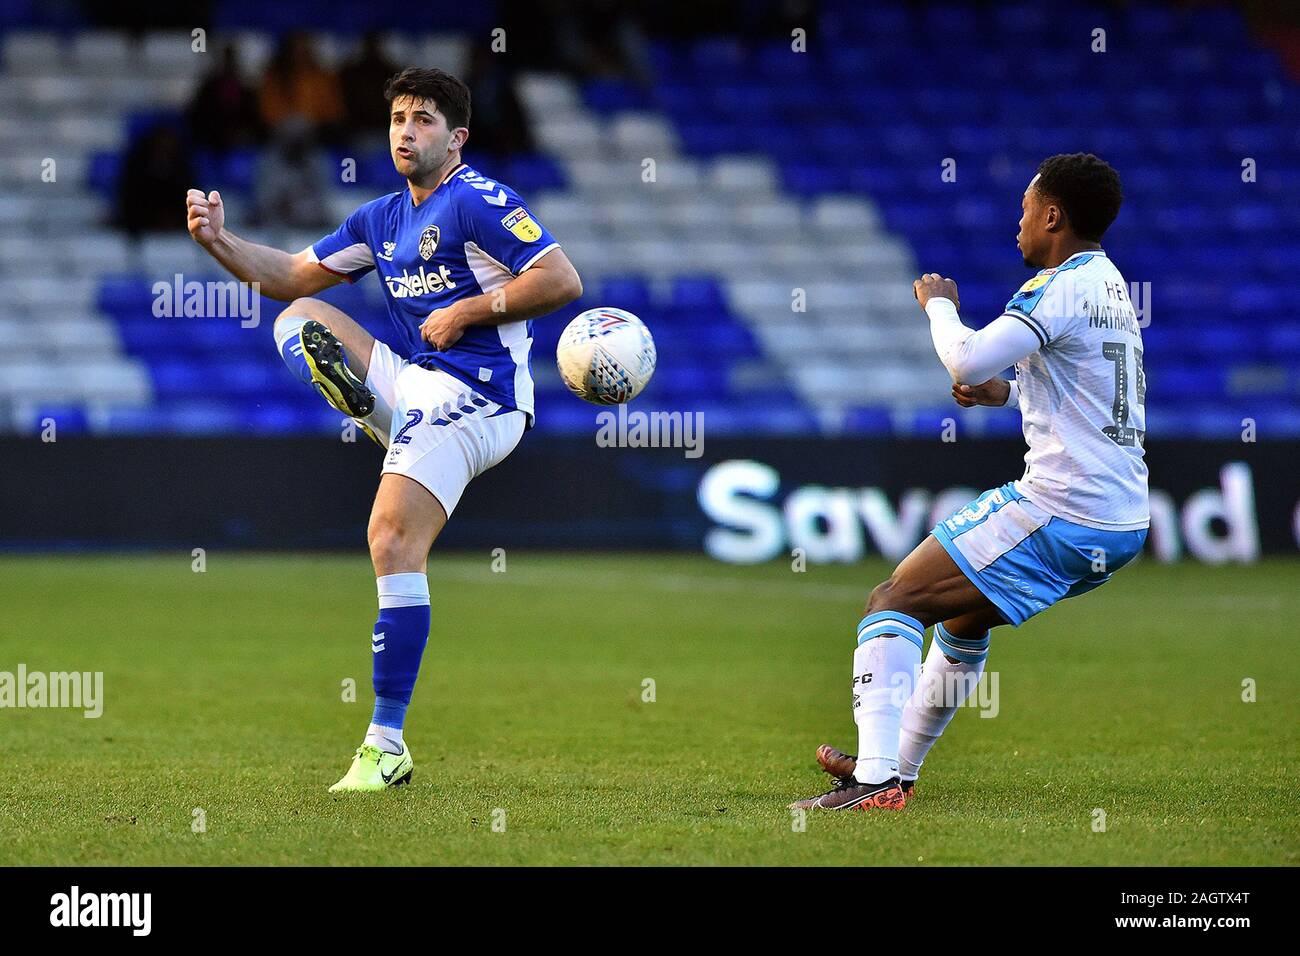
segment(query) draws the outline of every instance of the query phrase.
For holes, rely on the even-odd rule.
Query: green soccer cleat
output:
[[[311,320],[304,323],[299,333],[304,356],[315,388],[332,407],[355,420],[359,427],[374,441],[384,448],[384,444],[364,419],[375,411],[375,396],[362,380],[357,377],[347,365],[344,348],[336,336],[322,323]]]
[[[329,793],[354,792],[376,792],[410,783],[413,769],[413,761],[408,748],[404,745],[401,754],[389,754],[372,745],[364,744],[357,749],[351,766],[343,778],[329,788]]]

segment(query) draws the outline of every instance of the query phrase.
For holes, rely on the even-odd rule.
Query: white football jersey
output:
[[[1143,460],[1145,433],[1143,350],[1138,318],[1123,277],[1103,251],[1079,252],[1055,268],[1042,270],[1011,298],[1004,313],[1025,322],[1040,339],[1041,348],[1015,365],[1024,435],[1028,446],[1025,472],[1018,484],[1020,492],[1049,513],[1085,526],[1105,530],[1134,530],[1149,526],[1147,467]]]

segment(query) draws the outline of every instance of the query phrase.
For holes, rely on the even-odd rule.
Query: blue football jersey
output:
[[[421,367],[444,370],[502,406],[523,411],[532,422],[534,410],[533,384],[530,370],[531,320],[467,328],[461,339],[445,352],[436,351],[422,339],[418,331],[430,313],[460,299],[492,292],[526,270],[558,244],[513,190],[461,163],[418,207],[406,188],[360,206],[335,232],[312,245],[313,258],[323,267],[353,282],[375,269],[382,283],[390,328],[371,331],[400,356]]]

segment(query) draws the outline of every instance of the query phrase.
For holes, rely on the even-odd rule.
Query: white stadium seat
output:
[[[412,51],[413,61],[410,65],[424,67],[435,67],[459,76],[463,74],[468,61],[468,50],[465,42],[461,37],[453,35],[430,35],[416,41]]]
[[[208,272],[206,258],[198,246],[187,234],[142,237],[138,245],[140,269],[151,281],[170,280],[174,274],[180,273],[189,278],[198,274],[201,266]]]
[[[6,313],[23,311],[36,312],[50,309],[54,303],[59,310],[89,313],[94,302],[98,283],[96,279],[73,277],[49,277],[24,275],[0,277],[0,302],[5,303]]]
[[[679,155],[672,155],[665,157],[646,157],[625,159],[623,163],[632,170],[634,182],[641,183],[657,194],[667,194],[688,195],[698,193],[706,188],[701,164],[695,160]],[[649,182],[644,182],[643,171],[648,168],[643,164],[646,158],[654,159],[654,179]]]
[[[780,198],[770,198],[755,202],[739,204],[736,209],[735,220],[738,224],[753,233],[772,234],[782,234],[802,229],[803,219],[803,212],[799,204],[792,200]]]
[[[555,74],[527,73],[521,75],[516,82],[516,92],[534,123],[539,122],[547,116],[562,112],[572,112],[580,107],[581,97],[575,83],[567,77]]]
[[[97,32],[79,33],[72,39],[69,60],[74,70],[84,75],[100,77],[118,77],[132,75],[137,69],[138,49],[136,43],[120,32]]]
[[[140,59],[143,70],[149,74],[193,74],[206,72],[214,61],[217,52],[208,47],[204,53],[193,50],[194,40],[190,31],[155,31],[145,35],[140,46]]]
[[[732,156],[718,158],[710,165],[707,176],[707,184],[709,188],[727,192],[743,193],[746,201],[755,196],[773,193],[779,187],[779,178],[773,162],[763,157]]]
[[[607,131],[608,141],[617,152],[624,156],[636,159],[654,157],[662,160],[677,153],[677,138],[674,130],[665,118],[652,114],[621,113],[612,120]]]
[[[3,40],[3,63],[5,71],[12,74],[47,73],[58,64],[66,61],[67,49],[57,34],[34,31],[16,31],[5,36]]]
[[[836,235],[870,235],[879,231],[881,224],[879,212],[869,200],[855,195],[822,196],[812,203],[809,219],[810,228]]]
[[[534,135],[540,148],[557,156],[579,158],[600,156],[605,150],[607,141],[600,124],[595,119],[578,117],[571,118],[551,116],[534,125]]]
[[[579,191],[585,194],[616,193],[621,194],[631,185],[640,183],[640,170],[637,165],[630,163],[614,164],[596,159],[576,160],[569,159],[564,164],[569,179]],[[606,197],[598,198],[593,201],[605,201]]]
[[[114,361],[103,361],[65,365],[72,380],[79,384],[83,395],[111,401],[137,403],[148,400],[152,393],[152,381],[143,362],[130,358],[122,358]]]

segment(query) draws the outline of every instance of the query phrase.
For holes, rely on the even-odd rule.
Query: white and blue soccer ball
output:
[[[635,314],[615,308],[595,308],[579,314],[566,327],[557,345],[557,364],[562,379],[571,392],[581,399],[595,404],[610,405],[627,403],[642,391],[655,370],[657,357],[655,344],[647,327]]]

